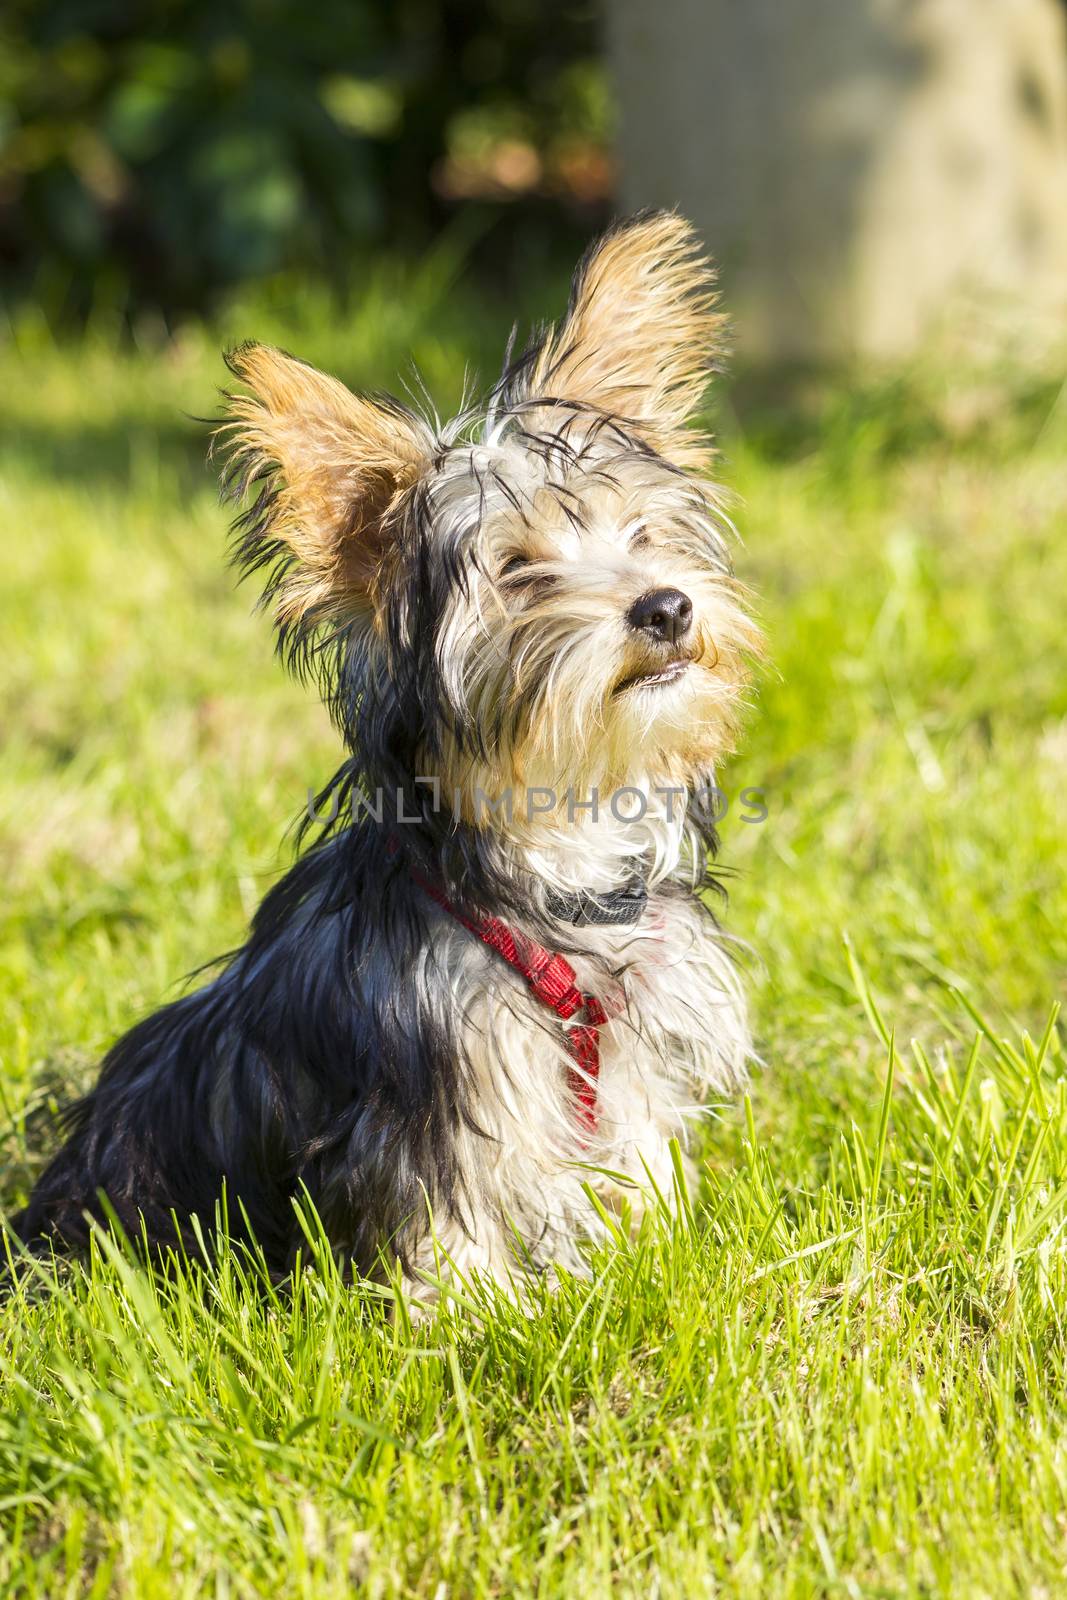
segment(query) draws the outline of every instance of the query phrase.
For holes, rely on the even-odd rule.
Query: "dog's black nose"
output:
[[[693,611],[692,603],[687,595],[675,588],[664,588],[648,592],[637,599],[625,618],[631,627],[649,635],[658,642],[675,644],[685,637],[691,627]]]

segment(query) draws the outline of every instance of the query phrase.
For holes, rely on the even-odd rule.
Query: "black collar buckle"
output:
[[[578,927],[589,926],[621,926],[637,924],[644,912],[648,898],[648,888],[643,880],[635,878],[622,888],[600,895],[581,890],[571,893],[551,892],[548,898],[548,909],[554,917]]]

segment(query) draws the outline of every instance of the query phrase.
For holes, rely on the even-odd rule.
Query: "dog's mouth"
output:
[[[616,697],[624,693],[641,689],[657,689],[678,682],[685,674],[692,663],[692,658],[687,655],[674,659],[651,671],[632,675],[618,684],[612,693]]]

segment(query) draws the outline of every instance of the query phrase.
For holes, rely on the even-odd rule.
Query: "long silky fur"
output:
[[[274,1271],[287,1271],[302,1237],[293,1201],[308,1192],[339,1255],[365,1275],[400,1260],[415,1293],[428,1293],[437,1251],[508,1281],[517,1264],[580,1268],[592,1218],[582,1184],[593,1168],[670,1182],[670,1143],[704,1107],[742,1083],[750,1050],[742,989],[731,945],[705,900],[717,838],[699,795],[735,734],[757,633],[729,569],[728,524],[718,492],[689,470],[708,449],[683,423],[694,405],[714,323],[709,277],[684,223],[657,215],[613,232],[580,269],[567,318],[507,370],[485,404],[442,428],[385,399],[359,399],[282,353],[243,346],[230,363],[254,394],[232,399],[224,490],[241,504],[234,555],[243,571],[265,573],[282,653],[297,670],[317,670],[349,755],[318,801],[326,821],[302,831],[303,855],[262,902],[246,943],[205,986],[141,1021],[109,1052],[94,1090],[68,1114],[68,1137],[15,1224],[27,1242],[77,1249],[110,1207],[130,1234],[164,1247],[210,1221],[225,1195],[231,1235],[255,1237]],[[601,1029],[597,1131],[583,1129],[564,1029],[515,972],[424,891],[428,879],[473,914],[496,914],[571,960],[582,988],[607,1000],[612,1020]],[[694,601],[693,661],[679,688],[624,690],[655,655],[624,621],[639,594],[663,582],[683,585]],[[578,927],[559,911],[574,892],[608,896],[636,877],[648,885],[648,909],[634,926]],[[580,806],[625,784],[644,798],[644,816],[523,812],[535,787],[567,783]],[[471,796],[512,790],[519,815],[480,814]],[[626,329],[613,364],[611,326]]]

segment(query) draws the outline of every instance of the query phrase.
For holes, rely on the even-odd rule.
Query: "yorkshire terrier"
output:
[[[316,667],[349,755],[321,798],[329,820],[257,911],[247,942],[209,983],[141,1021],[110,1050],[95,1088],[68,1115],[65,1140],[14,1226],[32,1248],[78,1249],[108,1215],[153,1248],[193,1238],[192,1218],[209,1226],[225,1200],[231,1234],[256,1240],[272,1272],[289,1270],[303,1238],[298,1207],[310,1197],[334,1252],[363,1276],[400,1268],[415,1296],[429,1296],[443,1260],[506,1284],[518,1270],[581,1269],[598,1217],[584,1186],[674,1192],[672,1143],[704,1108],[742,1085],[751,1045],[732,945],[701,895],[714,885],[715,814],[700,798],[734,739],[758,633],[730,567],[727,517],[708,477],[710,442],[694,425],[722,339],[711,268],[687,223],[657,212],[615,226],[577,269],[566,316],[507,366],[485,405],[441,426],[391,398],[357,394],[279,350],[248,344],[227,357],[240,385],[215,442],[226,452],[225,486],[238,505],[236,561],[265,575],[282,653],[298,668]]]

